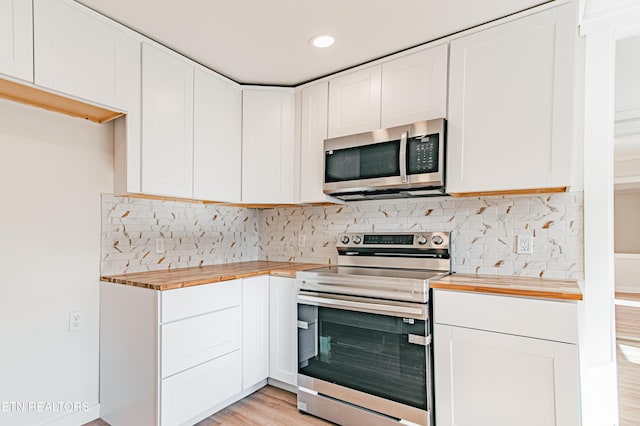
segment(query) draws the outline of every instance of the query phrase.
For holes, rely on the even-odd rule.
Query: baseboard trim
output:
[[[98,419],[100,416],[100,403],[93,405],[89,407],[87,411],[76,412],[72,413],[65,414],[57,418],[47,422],[43,423],[43,425],[50,426],[74,426],[83,425],[94,420]]]
[[[268,385],[270,385],[284,390],[292,393],[297,394],[297,386],[292,385],[272,378],[268,378]]]

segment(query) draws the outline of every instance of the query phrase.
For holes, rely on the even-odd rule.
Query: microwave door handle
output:
[[[406,168],[407,162],[406,155],[408,132],[404,131],[401,136],[400,142],[399,159],[399,167],[401,182],[407,184],[408,180]]]

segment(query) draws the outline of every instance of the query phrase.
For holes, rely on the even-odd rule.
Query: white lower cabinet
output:
[[[121,426],[154,425],[192,425],[264,386],[269,378],[275,379],[275,386],[296,386],[297,365],[296,290],[294,278],[262,276],[163,291],[101,282],[100,355],[100,376],[101,417],[110,424]]]
[[[101,417],[110,424],[121,426],[154,425],[170,426],[194,424],[264,385],[269,373],[269,276],[264,276],[171,290],[159,291],[101,282],[100,355],[100,389]]]
[[[242,376],[242,388],[245,390],[267,379],[269,375],[269,276],[260,276],[242,279],[242,345],[243,349]]]
[[[297,312],[295,279],[291,278],[271,276],[270,281],[269,297],[270,301],[270,354],[269,377],[295,387],[297,383]]]
[[[440,426],[571,426],[580,424],[579,374],[578,369],[578,348],[572,333],[566,333],[566,328],[577,327],[576,303],[476,294],[460,293],[436,290],[434,296],[434,337],[436,424]],[[543,336],[545,327],[549,332],[548,336]],[[564,330],[554,331],[555,326]],[[572,312],[574,317],[566,317]]]

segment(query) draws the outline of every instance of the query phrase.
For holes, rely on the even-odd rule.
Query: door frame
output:
[[[614,242],[613,226],[614,166],[613,150],[614,138],[615,50],[617,40],[640,34],[640,4],[621,5],[619,1],[603,0],[580,0],[580,33],[585,37],[584,132],[584,299],[579,308],[582,406],[583,426],[618,425],[617,371],[615,331]]]

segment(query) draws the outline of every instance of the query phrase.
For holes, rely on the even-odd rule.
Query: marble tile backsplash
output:
[[[452,197],[356,202],[338,206],[316,207],[289,207],[263,210],[117,197],[105,194],[102,198],[102,253],[101,266],[103,275],[262,259],[336,264],[337,260],[335,247],[336,235],[343,232],[398,231],[450,231],[452,235],[452,269],[457,272],[560,278],[583,278],[583,193],[576,192],[548,195],[501,196],[457,199]],[[531,255],[515,254],[516,238],[520,233],[533,235],[533,251]],[[163,239],[166,253],[160,255],[155,252],[155,239]],[[299,245],[299,235],[304,235],[304,246]]]
[[[457,272],[556,278],[583,278],[583,193],[574,193],[466,198],[439,197],[408,200],[367,201],[327,207],[293,207],[262,210],[258,214],[259,258],[269,260],[326,263],[336,264],[337,260],[335,246],[337,234],[345,232],[398,231],[450,231],[452,242],[452,269]],[[516,239],[519,234],[533,235],[533,254],[516,254]],[[305,246],[298,245],[299,235],[304,235]]]
[[[104,275],[243,261],[258,260],[258,245],[257,210],[209,205],[119,197],[102,194],[102,243],[101,274]],[[156,239],[164,240],[165,254],[156,254]]]

